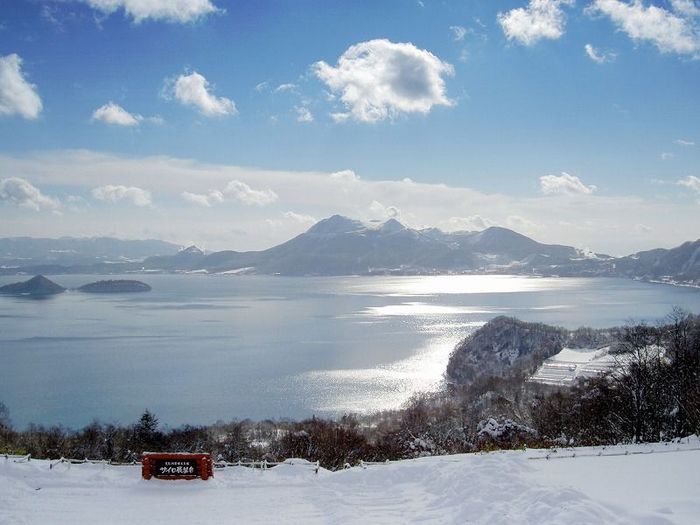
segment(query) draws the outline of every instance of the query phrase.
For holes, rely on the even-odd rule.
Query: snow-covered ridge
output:
[[[17,524],[150,523],[180,525],[195,523],[387,523],[567,524],[614,523],[697,524],[700,520],[700,440],[695,437],[668,443],[552,450],[529,450],[423,458],[347,469],[337,472],[315,469],[313,464],[297,459],[267,470],[230,467],[218,470],[210,481],[147,481],[140,479],[140,466],[75,465],[38,460],[20,462],[0,456],[0,524]]]

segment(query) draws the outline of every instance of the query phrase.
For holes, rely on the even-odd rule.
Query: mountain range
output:
[[[178,245],[158,240],[124,240],[107,237],[79,238],[72,237],[50,238],[12,237],[8,238],[0,238],[0,267],[6,268],[44,265],[75,266],[82,265],[123,263],[137,261],[156,254],[171,255],[175,254],[181,249]]]
[[[395,219],[371,226],[338,214],[317,223],[305,232],[281,244],[265,250],[242,252],[227,250],[208,253],[194,246],[179,250],[176,245],[159,241],[132,241],[76,239],[40,239],[31,256],[21,259],[16,257],[8,264],[7,246],[20,246],[18,239],[0,239],[0,273],[73,273],[194,272],[203,273],[305,275],[375,275],[379,274],[416,275],[458,273],[480,273],[626,277],[645,280],[700,285],[700,239],[671,249],[657,249],[620,257],[591,253],[570,246],[544,244],[506,228],[491,227],[479,232],[444,232],[436,228],[416,229],[407,227]],[[64,255],[66,248],[58,241],[65,241],[76,253]],[[96,245],[110,247],[89,251]]]

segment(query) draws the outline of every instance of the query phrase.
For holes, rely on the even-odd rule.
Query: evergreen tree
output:
[[[159,422],[157,417],[153,413],[146,409],[134,427],[134,438],[136,447],[142,451],[156,451],[162,444],[163,438],[162,433],[158,431]]]

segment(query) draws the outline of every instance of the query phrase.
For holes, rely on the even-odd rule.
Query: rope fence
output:
[[[596,453],[591,453],[581,452],[583,453],[572,452],[571,454],[561,455],[556,451],[552,451],[542,456],[530,457],[526,459],[533,460],[568,459],[584,457],[609,457],[622,456],[643,455],[669,453],[692,451],[700,451],[700,447],[688,448],[676,447],[676,448],[640,450],[631,451],[627,450],[619,452],[611,452],[607,453],[601,450]]]
[[[320,468],[320,461],[310,462],[303,460],[288,459],[280,462],[273,462],[265,460],[259,461],[239,461],[235,462],[215,461],[213,463],[214,468],[218,470],[235,467],[242,467],[263,470],[263,471],[279,465],[303,466],[313,469],[317,474]],[[135,460],[131,462],[116,462],[109,460],[66,458],[62,457],[55,460],[49,460],[49,469],[52,470],[56,465],[61,464],[73,465],[74,464],[99,464],[113,466],[139,466],[142,464],[141,460]],[[15,463],[23,463],[31,461],[31,454],[23,455],[1,454],[6,461],[12,461]]]

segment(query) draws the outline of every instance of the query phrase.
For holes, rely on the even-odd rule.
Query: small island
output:
[[[41,275],[38,275],[26,281],[10,284],[0,287],[0,294],[4,294],[28,296],[45,296],[57,294],[64,292],[67,289]]]
[[[132,280],[105,280],[86,284],[77,289],[78,291],[86,293],[123,293],[146,292],[151,291],[151,286],[143,282]]]

